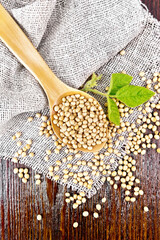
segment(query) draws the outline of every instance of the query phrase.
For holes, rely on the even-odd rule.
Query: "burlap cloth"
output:
[[[139,0],[92,0],[88,1],[82,0],[47,0],[7,1],[1,0],[2,5],[8,10],[22,28],[49,66],[60,79],[72,87],[79,88],[90,75],[94,72],[103,73],[103,77],[98,86],[99,90],[104,91],[109,82],[112,73],[124,70],[134,77],[133,83],[136,85],[144,85],[144,82],[139,78],[138,74],[141,70],[145,71],[148,78],[150,78],[154,72],[160,70],[160,25],[158,21],[151,16]],[[5,158],[12,157],[18,149],[15,142],[10,139],[18,130],[23,133],[21,139],[24,144],[27,138],[33,138],[32,152],[35,151],[35,158],[28,157],[20,158],[20,162],[32,168],[36,171],[47,175],[49,165],[55,165],[55,161],[67,156],[63,149],[58,156],[54,151],[54,146],[52,138],[40,137],[38,133],[41,120],[35,118],[33,122],[27,122],[28,116],[35,116],[35,112],[39,111],[49,116],[47,99],[43,90],[38,83],[31,75],[17,60],[0,41],[0,122],[1,126],[0,149],[0,155]],[[71,177],[66,184],[76,190],[84,190],[89,197],[93,195],[102,186],[101,175],[98,177],[93,177],[94,183],[92,189],[88,190],[73,183]],[[107,163],[111,157],[115,157],[115,162],[110,165],[113,170],[117,165],[117,157],[114,153],[103,160]],[[53,150],[48,162],[44,162],[44,158],[46,149]],[[88,153],[83,153],[81,159],[88,161],[94,156]],[[135,110],[133,114],[127,120],[133,122],[139,113]],[[122,141],[117,148],[124,155],[123,148],[126,141]],[[83,166],[78,169],[78,171],[90,171],[89,167]],[[118,52],[125,48],[126,53],[123,57]],[[94,96],[104,105],[104,100],[98,96]],[[67,166],[63,164],[59,173],[60,176],[63,168]],[[77,159],[70,161],[75,164]],[[157,101],[158,97],[154,99]],[[59,182],[63,184],[61,180]]]

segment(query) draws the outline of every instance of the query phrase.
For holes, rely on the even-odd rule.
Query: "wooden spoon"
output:
[[[84,96],[87,98],[94,98],[86,93],[70,87],[65,84],[60,80],[56,76],[51,70],[27,37],[9,14],[3,7],[0,3],[0,38],[21,63],[25,66],[38,81],[41,85],[45,92],[48,98],[50,109],[50,115],[51,119],[52,127],[57,137],[61,139],[60,134],[60,130],[58,126],[53,123],[53,116],[54,112],[53,110],[53,106],[59,104],[64,96],[75,94],[79,94]],[[85,148],[77,149],[86,152],[94,152],[99,151],[103,147],[105,143],[103,143],[94,146],[92,150],[84,149]]]

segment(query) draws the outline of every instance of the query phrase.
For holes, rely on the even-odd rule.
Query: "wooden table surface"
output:
[[[137,168],[136,175],[141,181],[141,187],[145,192],[144,196],[138,198],[136,202],[131,204],[124,201],[124,191],[119,188],[115,190],[110,186],[105,184],[98,194],[84,204],[77,210],[75,210],[64,202],[64,194],[66,190],[61,186],[45,178],[40,186],[35,185],[34,174],[30,169],[31,176],[28,184],[23,184],[18,177],[14,175],[13,170],[15,166],[9,161],[0,160],[0,203],[1,207],[0,214],[0,239],[11,240],[13,239],[24,240],[32,239],[37,240],[43,239],[70,240],[74,239],[79,240],[145,240],[149,239],[160,240],[160,158],[158,154],[155,150],[148,150],[146,156],[142,157],[137,157]],[[143,0],[154,16],[160,20],[160,0]],[[95,220],[92,216],[96,204],[104,195],[107,199],[106,203],[103,203],[99,218]],[[82,217],[82,211],[87,210],[92,214],[86,218]],[[72,226],[74,221],[79,222],[79,227],[75,229]],[[143,208],[145,205],[149,207],[149,212],[144,213]],[[42,214],[42,221],[37,221],[37,214]]]

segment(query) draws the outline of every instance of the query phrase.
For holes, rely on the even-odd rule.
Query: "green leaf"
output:
[[[110,87],[109,88],[108,94],[111,96],[111,95],[115,95],[119,89],[127,85],[130,85],[128,84],[132,81],[133,77],[126,74],[120,73],[115,73],[111,75]]]
[[[108,107],[108,117],[110,121],[117,125],[120,125],[120,116],[118,108],[116,104],[111,98],[107,97]]]
[[[136,86],[132,85],[128,85],[123,87],[117,92],[115,97],[119,100],[127,105],[127,106],[131,107],[135,107],[140,105],[149,100],[155,93],[152,91],[144,87]]]
[[[87,81],[82,90],[83,91],[87,92],[88,91],[94,87],[97,86],[97,81],[101,79],[102,78],[102,74],[98,76],[94,73],[93,72],[91,80]]]

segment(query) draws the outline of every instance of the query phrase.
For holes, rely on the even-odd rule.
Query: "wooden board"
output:
[[[77,210],[75,210],[64,202],[64,198],[65,188],[45,178],[40,186],[35,186],[34,173],[30,169],[30,179],[27,184],[23,184],[19,178],[13,174],[13,170],[16,164],[0,159],[0,203],[1,207],[0,212],[0,239],[5,240],[15,239],[20,240],[26,240],[30,239],[39,240],[41,239],[46,240],[52,239],[61,240],[70,240],[74,239],[79,240],[146,240],[148,239],[159,240],[160,238],[160,156],[154,150],[148,150],[147,155],[143,157],[137,157],[137,168],[136,175],[141,181],[141,186],[145,193],[144,196],[138,198],[136,202],[131,204],[124,201],[124,191],[119,188],[115,191],[109,185],[105,184],[98,194],[91,199]],[[160,0],[143,0],[154,16],[160,20]],[[94,219],[92,215],[95,209],[95,205],[99,202],[104,195],[107,199],[106,203],[103,203],[98,219]],[[91,213],[87,218],[82,217],[82,213],[85,209]],[[79,223],[79,227],[75,229],[71,226],[75,220]],[[144,213],[143,209],[144,205],[149,207],[149,212]],[[42,221],[37,221],[37,214],[42,214]],[[160,140],[159,145],[160,148]]]

